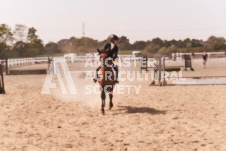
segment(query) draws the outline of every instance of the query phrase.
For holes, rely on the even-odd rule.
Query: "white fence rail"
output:
[[[34,60],[35,58],[35,63],[38,63],[36,64],[41,63],[48,63],[49,57],[35,57]]]
[[[22,58],[8,59],[7,61],[8,67],[16,67],[20,66],[29,65],[43,63],[48,63],[49,58],[47,57],[35,57],[31,58]],[[0,60],[0,64],[5,65],[6,65],[6,60]]]
[[[8,59],[7,62],[8,60],[7,64],[8,62],[8,67],[14,67],[27,65],[38,64],[44,63],[48,63],[50,58],[48,57],[34,57],[32,58],[22,58]],[[70,58],[65,58],[67,62],[81,62],[85,61],[84,62],[88,59],[91,59],[93,61],[99,61],[99,56],[97,57],[78,56],[75,56],[73,59],[73,60]],[[140,60],[140,57],[136,57],[133,55],[120,55],[118,56],[122,61],[124,58],[128,58],[128,60]],[[5,65],[6,65],[6,64],[5,60],[0,60],[0,64]]]
[[[27,65],[35,64],[35,58],[17,58],[15,59],[9,59],[7,60],[8,66],[9,67],[13,67]],[[0,60],[0,61],[2,65],[6,65],[6,64],[5,60]]]
[[[99,55],[98,57],[92,56],[94,57],[81,56],[77,56],[75,57],[74,58],[74,62],[79,62],[86,61],[88,59],[94,61],[99,61]],[[140,58],[141,57],[136,57],[132,55],[118,55],[118,57],[122,60],[125,58],[129,58],[129,60],[139,60]],[[68,61],[66,62],[72,62],[71,59],[72,58],[64,58]]]

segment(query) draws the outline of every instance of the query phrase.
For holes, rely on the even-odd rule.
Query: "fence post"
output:
[[[7,76],[8,74],[8,58],[6,58],[5,61],[5,70]]]
[[[175,53],[172,53],[172,61],[173,61],[177,60],[175,58]]]
[[[3,67],[0,63],[0,78],[1,76],[0,83],[0,94],[5,94],[4,84],[3,71]]]
[[[158,62],[159,66],[158,64],[158,70],[159,74],[158,75],[159,84],[161,87],[161,56],[159,59],[159,64]]]
[[[164,55],[162,56],[163,60],[162,65],[163,63],[162,68],[163,66],[162,70],[163,68],[163,83],[162,84],[163,86],[166,85],[165,74],[165,56]]]

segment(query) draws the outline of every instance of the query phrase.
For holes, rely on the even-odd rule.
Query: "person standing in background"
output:
[[[208,55],[204,50],[203,57],[203,62],[204,68],[206,68],[206,64],[208,56]]]

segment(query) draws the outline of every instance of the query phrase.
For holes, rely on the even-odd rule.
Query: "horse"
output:
[[[110,102],[109,106],[109,110],[111,110],[113,106],[113,101],[112,103],[113,95],[113,91],[115,84],[115,79],[114,81],[115,75],[114,70],[112,66],[111,60],[108,60],[107,50],[102,50],[101,52],[98,48],[97,52],[98,51],[100,58],[101,64],[100,68],[101,67],[98,73],[98,80],[97,80],[100,86],[101,94],[102,103],[101,108],[103,114],[105,113],[104,108],[105,106],[106,92],[109,93]]]

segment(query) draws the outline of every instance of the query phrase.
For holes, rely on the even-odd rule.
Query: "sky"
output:
[[[46,43],[50,41],[56,42],[61,39],[73,37],[82,37],[82,27],[84,21],[85,25],[85,36],[100,40],[104,40],[111,34],[115,34],[119,36],[125,35],[129,38],[131,43],[137,40],[150,40],[157,37],[168,40],[173,39],[177,39],[193,38],[205,40],[212,35],[222,37],[226,37],[226,0],[0,0],[0,24],[7,24],[13,29],[16,24],[23,24],[29,27],[33,27],[37,29],[37,33],[42,40]]]

